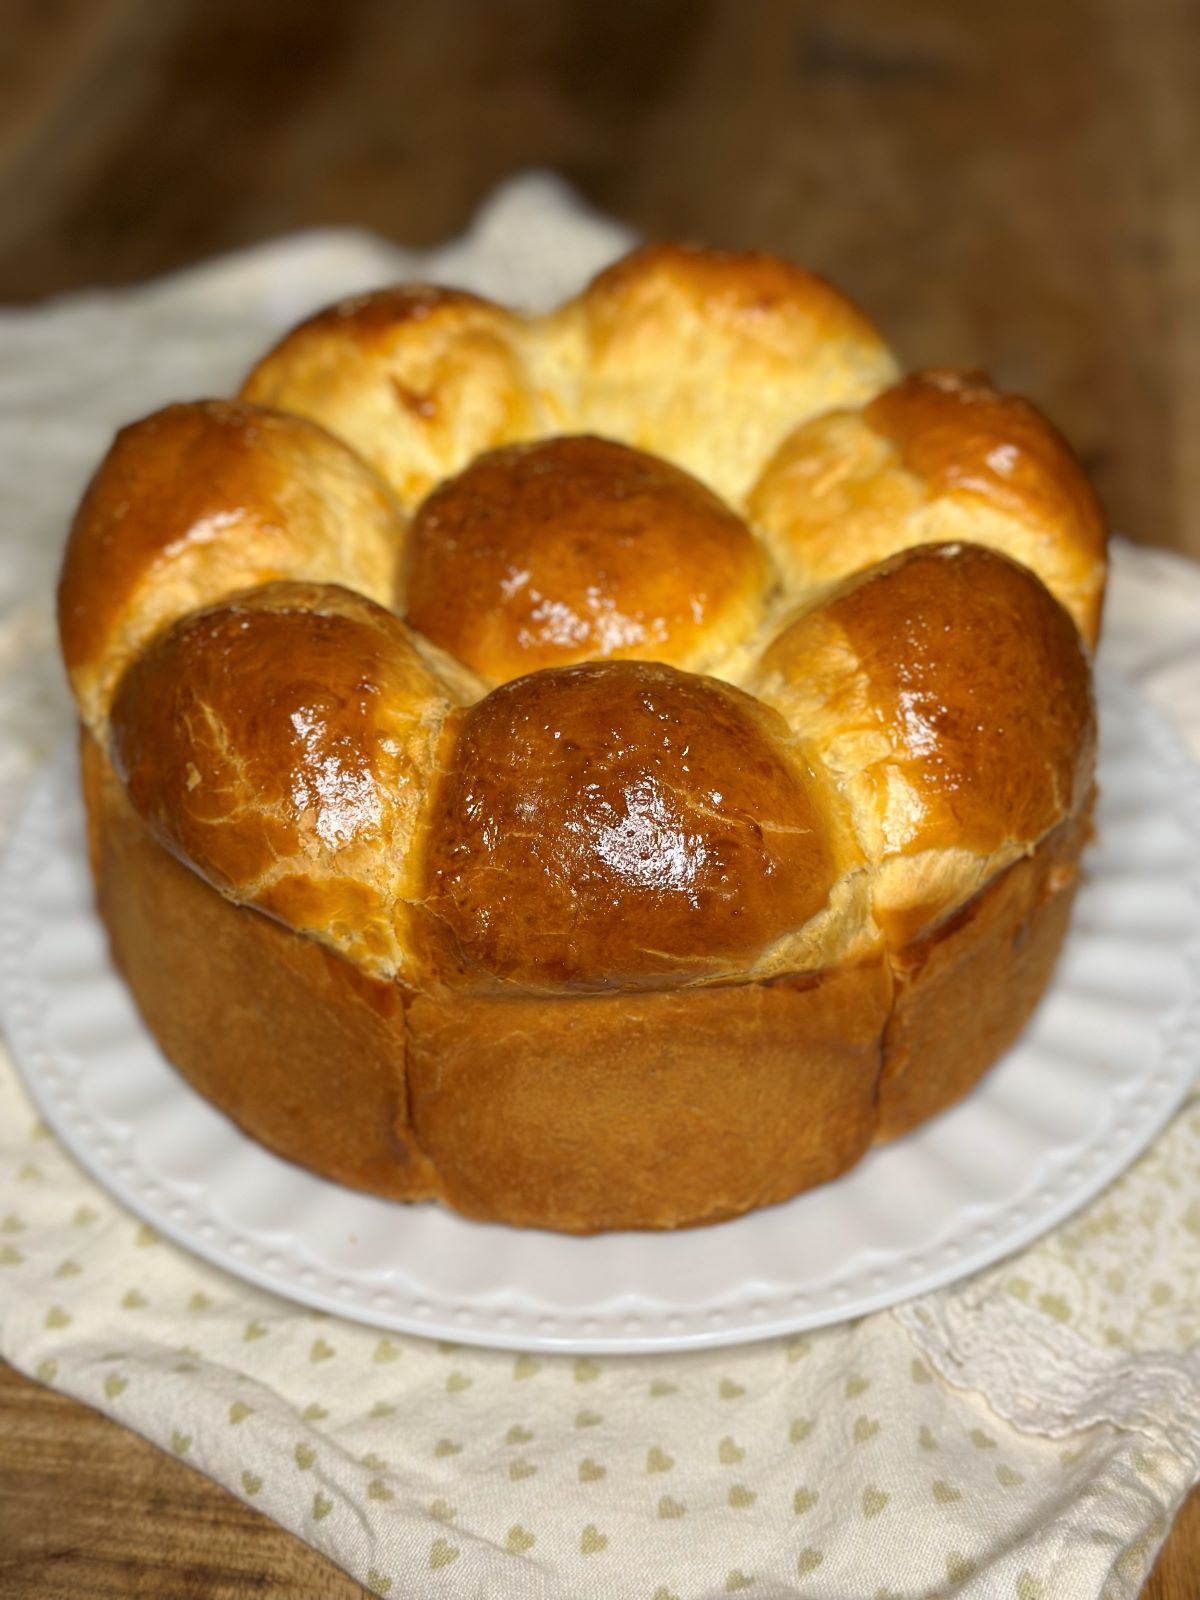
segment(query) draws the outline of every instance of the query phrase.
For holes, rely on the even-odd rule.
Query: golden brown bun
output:
[[[554,432],[590,432],[619,439],[665,457],[695,474],[736,505],[774,449],[799,421],[837,405],[856,405],[870,398],[897,375],[895,361],[879,334],[852,304],[822,279],[763,253],[702,250],[679,245],[654,245],[635,252],[600,274],[581,295],[535,327],[534,369],[562,407]]]
[[[137,657],[121,682],[111,713],[109,748],[134,806],[158,839],[227,894],[343,950],[371,974],[412,979],[414,959],[408,906],[421,897],[421,837],[450,698],[416,649],[406,626],[386,610],[343,588],[282,582],[269,584],[181,619]]]
[[[1064,930],[1093,787],[1095,730],[1088,648],[1101,607],[1104,530],[1068,448],[1031,409],[972,377],[927,373],[893,386],[893,361],[868,323],[826,284],[771,258],[662,247],[636,253],[548,317],[526,319],[471,296],[420,287],[385,291],[325,311],[288,336],[250,375],[241,402],[176,406],[122,432],[79,508],[59,592],[64,655],[86,727],[87,794],[102,911],[129,984],[172,1060],[258,1139],[332,1177],[397,1197],[439,1197],[473,1215],[574,1231],[712,1221],[825,1180],[962,1094],[1011,1039],[1046,984]]]
[[[68,541],[59,588],[59,623],[64,659],[84,720],[95,731],[102,728],[118,676],[155,632],[180,616],[241,590],[279,578],[342,583],[385,606],[393,602],[404,529],[390,492],[346,446],[309,422],[239,403],[212,401],[171,406],[122,430],[83,496]]]
[[[1029,566],[1068,609],[1088,643],[1096,644],[1106,571],[1106,535],[1100,507],[1081,466],[1057,431],[1025,399],[999,393],[983,374],[935,370],[914,374],[877,397],[861,411],[833,410],[806,423],[786,440],[748,495],[749,514],[793,584],[811,591],[913,545],[962,539],[996,548]]]
[[[760,620],[768,570],[759,546],[742,520],[698,481],[662,460],[612,441],[591,437],[562,437],[488,452],[432,493],[419,508],[411,532],[405,588],[408,620],[417,629],[493,684],[545,667],[608,657],[656,659],[701,671],[755,629]]]
[[[937,545],[908,550],[856,576],[782,633],[766,651],[753,688],[805,734],[851,804],[858,838],[877,869],[872,890],[875,920],[890,943],[903,945],[971,898],[986,882],[1088,803],[1095,761],[1095,718],[1088,656],[1068,615],[1029,570],[979,545]]]
[[[541,412],[525,365],[523,320],[476,296],[423,284],[391,288],[345,300],[301,324],[255,367],[241,388],[242,399],[312,418],[352,445],[392,486],[404,506],[411,508],[438,482],[461,469],[481,451],[541,432]]]
[[[652,662],[595,663],[531,675],[499,688],[468,711],[430,822],[428,904],[451,933],[465,973],[484,972],[529,989],[566,991],[666,985],[750,974],[779,942],[788,939],[801,966],[821,965],[834,946],[834,930],[823,926],[821,957],[800,962],[795,949],[813,918],[828,909],[842,875],[861,871],[861,857],[835,816],[840,804],[811,768],[781,719],[737,689]]]

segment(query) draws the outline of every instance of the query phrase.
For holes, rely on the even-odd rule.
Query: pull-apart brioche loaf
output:
[[[181,1072],[260,1141],[329,1177],[401,1199],[439,1198],[472,1216],[573,1231],[708,1222],[782,1199],[846,1171],[874,1140],[896,1136],[958,1099],[1017,1035],[1048,981],[1064,934],[1092,799],[1095,739],[1090,666],[1104,584],[1104,526],[1070,449],[1033,408],[974,375],[936,371],[904,378],[862,314],[821,281],[770,257],[662,247],[636,252],[548,317],[525,318],[467,294],[417,285],[336,305],[297,328],[253,369],[238,400],[176,405],[122,431],[82,500],[59,588],[63,651],[80,710],[93,868],[115,955],[149,1025]]]

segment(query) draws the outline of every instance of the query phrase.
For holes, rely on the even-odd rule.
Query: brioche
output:
[[[1092,490],[1065,442],[1032,407],[971,372],[904,376],[867,320],[828,284],[772,257],[664,246],[634,252],[550,315],[528,318],[458,291],[411,285],[345,301],[294,329],[252,369],[237,399],[174,405],[122,431],[83,497],[68,540],[58,598],[63,655],[79,710],[92,867],[115,958],[164,1052],[199,1090],[268,1147],[334,1180],[401,1200],[440,1200],[473,1217],[573,1232],[713,1223],[826,1181],[963,1096],[1019,1033],[1048,982],[1064,936],[1092,806],[1096,732],[1091,670],[1105,580],[1105,528]]]

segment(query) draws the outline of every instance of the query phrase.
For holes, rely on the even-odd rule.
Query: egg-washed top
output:
[[[122,431],[84,496],[71,533],[59,594],[63,652],[84,723],[106,747],[136,809],[159,840],[224,894],[329,945],[370,974],[405,986],[551,993],[734,982],[810,973],[922,936],[1087,803],[1096,742],[1090,664],[1105,582],[1105,532],[1095,498],[1069,447],[1033,407],[974,375],[935,370],[902,378],[876,331],[828,284],[771,257],[659,246],[634,253],[549,316],[526,318],[468,294],[417,285],[345,301],[299,326],[252,370],[238,399],[174,405]]]

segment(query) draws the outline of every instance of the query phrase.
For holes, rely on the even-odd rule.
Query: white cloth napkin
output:
[[[1200,1472],[1200,1110],[1192,1101],[1142,1161],[1084,1212],[1022,1254],[945,1292],[814,1335],[702,1355],[574,1359],[473,1350],[378,1332],[297,1308],[207,1268],[110,1202],[40,1127],[10,1062],[0,1053],[0,1353],[16,1366],[106,1412],[207,1473],[319,1548],[380,1595],[696,1600],[743,1591],[754,1597],[960,1597],[1064,1600],[1135,1595],[1182,1499]],[[304,312],[343,293],[408,275],[442,278],[532,307],[552,303],[629,243],[620,228],[586,213],[556,179],[537,174],[507,184],[460,242],[422,257],[350,231],[304,235],[137,289],[0,314],[0,827],[72,720],[54,649],[50,601],[66,522],[86,476],[118,424],[169,400],[230,391],[256,352]],[[1140,679],[1200,748],[1200,567],[1119,544],[1106,635],[1106,657]]]

